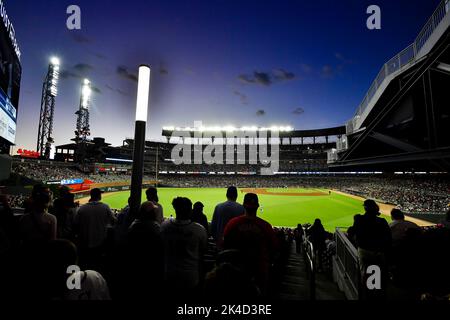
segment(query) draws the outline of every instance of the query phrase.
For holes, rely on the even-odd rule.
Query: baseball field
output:
[[[353,216],[358,213],[363,213],[362,200],[332,191],[320,189],[272,189],[239,189],[238,202],[242,203],[243,198],[245,193],[249,192],[258,193],[260,205],[259,216],[268,221],[274,226],[287,227],[294,227],[298,224],[313,223],[316,218],[320,218],[325,228],[331,232],[337,227],[350,227],[353,223]],[[158,193],[160,202],[164,209],[165,217],[175,216],[171,203],[174,198],[180,196],[189,198],[194,203],[200,200],[204,205],[204,212],[210,221],[213,214],[214,208],[217,204],[226,200],[226,189],[190,188],[159,188]],[[127,203],[129,191],[103,194],[103,201],[116,209],[123,208]],[[144,191],[142,199],[146,199]]]

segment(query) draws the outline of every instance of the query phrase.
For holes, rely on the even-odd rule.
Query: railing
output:
[[[418,54],[423,47],[444,18],[450,11],[450,0],[442,0],[413,43],[386,63],[382,68],[370,87],[363,100],[359,106],[354,116],[347,124],[347,134],[350,134],[354,132],[357,126],[356,122],[366,110],[378,90],[388,76],[417,61]]]
[[[348,288],[351,292],[351,296],[358,297],[358,299],[360,295],[359,293],[361,276],[360,275],[358,254],[356,249],[353,245],[348,239],[344,232],[337,228],[335,233],[336,247],[336,259],[340,266],[345,282],[349,284]]]

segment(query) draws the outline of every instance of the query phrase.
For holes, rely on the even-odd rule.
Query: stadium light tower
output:
[[[79,110],[75,114],[78,116],[77,119],[76,129],[75,133],[77,142],[86,142],[88,137],[90,134],[89,111],[91,100],[92,89],[91,88],[91,83],[88,79],[84,79],[82,83],[81,90],[81,94]]]
[[[137,93],[136,114],[133,163],[132,168],[131,188],[131,192],[130,196],[131,200],[130,208],[133,216],[137,214],[141,202],[142,186],[144,170],[145,135],[146,131],[146,126],[148,114],[148,104],[149,100],[151,71],[149,66],[145,65],[141,65],[139,68],[138,89]]]
[[[42,158],[49,159],[51,151],[52,145],[55,141],[52,137],[55,103],[56,97],[58,93],[58,85],[60,66],[60,60],[56,57],[52,57],[49,64],[48,71],[43,84],[40,113],[37,144],[37,151]]]

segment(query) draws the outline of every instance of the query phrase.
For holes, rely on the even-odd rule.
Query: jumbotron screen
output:
[[[18,46],[13,25],[9,19],[5,9],[4,2],[0,0],[0,5],[2,14],[0,20],[0,137],[8,141],[9,143],[14,144],[16,135],[17,112],[19,100],[21,73],[22,71],[20,61],[20,50]]]

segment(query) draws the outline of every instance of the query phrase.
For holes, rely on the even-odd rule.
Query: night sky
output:
[[[260,126],[289,125],[299,130],[341,125],[351,117],[383,64],[413,41],[440,0],[412,0],[272,1],[203,0],[175,1],[129,0],[120,2],[101,0],[4,0],[7,12],[14,25],[21,50],[23,70],[16,145],[35,150],[42,84],[51,56],[56,55],[61,59],[62,77],[56,104],[54,135],[57,144],[68,143],[74,132],[82,78],[88,77],[95,87],[91,115],[92,137],[100,136],[119,146],[124,138],[133,136],[138,65],[144,63],[152,66],[152,86],[147,139],[160,140],[162,126],[192,126],[197,119],[208,125]],[[70,32],[66,27],[66,8],[72,4],[80,5],[82,12],[82,30]],[[369,31],[366,27],[366,8],[372,4],[380,5],[382,12],[382,30]]]

